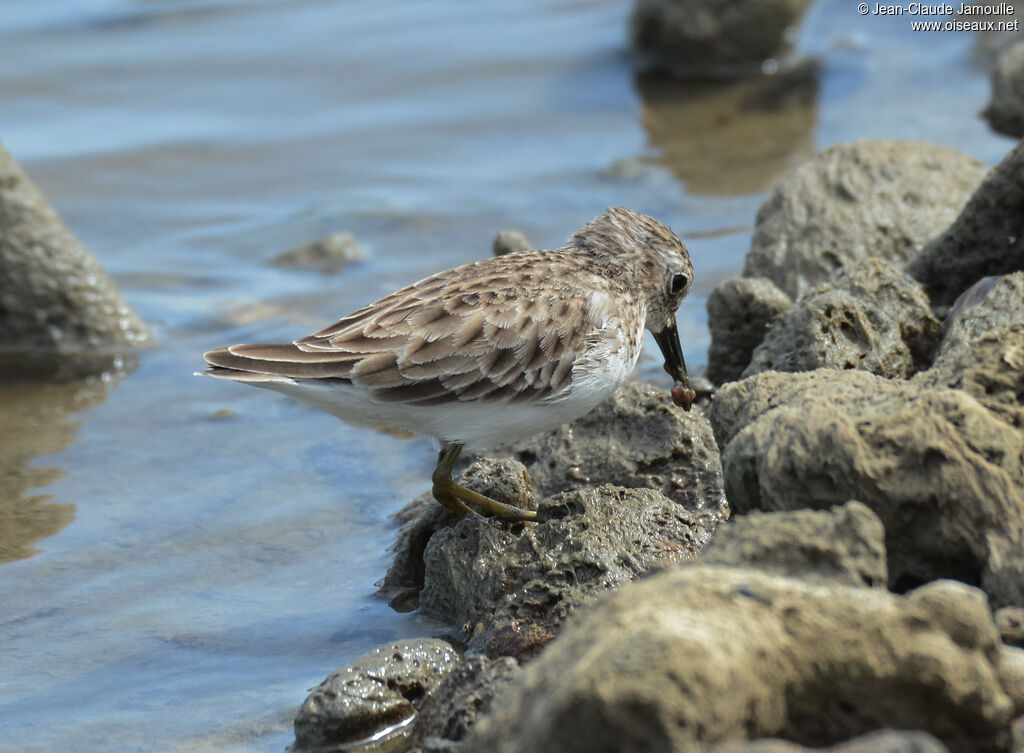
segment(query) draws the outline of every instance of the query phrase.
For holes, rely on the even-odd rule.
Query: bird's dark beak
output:
[[[654,337],[665,359],[664,366],[665,371],[686,391],[690,391],[688,376],[677,329],[676,322],[672,319],[660,333],[655,333]],[[689,410],[689,401],[681,402],[677,399],[677,388],[673,387],[673,400]]]

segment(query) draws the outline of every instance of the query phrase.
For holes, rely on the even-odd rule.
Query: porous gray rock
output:
[[[986,118],[993,129],[1001,133],[1018,139],[1024,136],[1024,39],[1001,50],[991,73],[991,83],[992,89],[989,102],[982,114]]]
[[[898,591],[943,576],[982,586],[998,606],[1024,602],[1024,434],[987,409],[966,390],[891,381],[860,371],[819,370],[800,374],[764,373],[721,388],[712,406],[711,418],[722,453],[728,499],[736,512],[828,507],[855,498],[875,510],[885,527],[890,586]]]
[[[489,709],[494,698],[522,674],[519,665],[512,657],[501,657],[493,659],[477,654],[468,656],[448,673],[441,683],[425,702],[417,715],[413,735],[420,740],[420,749],[436,750],[443,749],[448,744],[462,740],[479,717]]]
[[[913,383],[923,389],[952,388],[965,392],[989,411],[989,415],[1003,423],[1003,431],[1014,432],[1019,439],[1024,440],[1024,273],[1019,272],[1000,278],[987,296],[974,306],[962,312],[951,324],[932,367],[914,378]],[[998,604],[1024,603],[1019,595],[1024,581],[1024,563],[1019,549],[1012,539],[997,537],[991,540],[992,553],[989,558],[999,565],[984,574],[984,588],[994,594],[1001,594]],[[1001,453],[1007,450],[1011,453],[1007,459],[1010,464],[1024,460],[1014,458],[1012,451],[994,436],[990,443],[979,446],[978,451],[992,464],[1001,466]],[[1009,498],[1008,504],[1020,503],[1020,496]],[[1009,548],[1004,554],[999,552],[1000,546]]]
[[[792,372],[813,370],[817,368],[860,369],[891,378],[907,378],[928,365],[940,333],[940,322],[933,316],[928,298],[920,284],[908,275],[890,264],[877,259],[868,259],[843,268],[827,282],[810,292],[772,323],[762,343],[754,350],[743,377],[770,370]]]
[[[424,552],[430,539],[436,532],[454,524],[460,519],[457,515],[441,505],[428,492],[415,500],[394,516],[400,525],[396,540],[391,548],[394,553],[393,561],[381,585],[381,594],[393,598],[393,606],[415,608],[418,604],[418,594],[424,583]],[[466,488],[489,497],[524,509],[533,510],[537,507],[536,494],[523,464],[513,459],[481,457],[472,463],[459,477],[459,483]]]
[[[985,175],[985,164],[947,147],[915,141],[863,140],[834,146],[788,174],[759,211],[750,250],[746,258],[744,277],[768,277],[794,300],[820,285],[839,269],[862,259],[877,258],[901,267],[914,258],[926,244],[951,224]]]
[[[1024,143],[1018,143],[1000,163],[988,173],[954,221],[942,234],[930,242],[908,266],[907,271],[924,285],[935,308],[943,313],[964,290],[983,277],[1006,274],[1024,269]]]
[[[699,409],[686,412],[673,404],[667,390],[630,380],[610,399],[576,421],[519,443],[512,450],[516,458],[480,456],[459,482],[479,493],[529,509],[535,509],[536,500],[569,490],[590,489],[609,483],[627,487],[656,489],[694,513],[709,531],[730,515],[724,494],[718,449],[708,420]],[[383,593],[412,606],[423,583],[423,552],[432,534],[458,520],[426,494],[399,513],[400,530],[394,547],[395,557],[383,584]]]
[[[880,589],[814,584],[748,569],[695,564],[676,568],[618,589],[584,612],[532,663],[471,732],[464,748],[499,753],[604,753],[702,750],[702,746],[742,738],[778,737],[808,746],[829,745],[882,728],[917,729],[930,733],[956,753],[1008,751],[1011,722],[1022,700],[1013,669],[1019,650],[1001,647],[983,593],[950,580],[932,583],[902,597]]]
[[[421,613],[459,625],[471,648],[492,656],[507,655],[521,658],[531,656],[551,640],[574,609],[597,594],[635,578],[660,563],[681,561],[695,556],[712,534],[693,513],[654,490],[604,486],[565,492],[540,502],[537,523],[524,526],[519,534],[478,517],[467,517],[431,537],[424,554],[425,576],[420,598]]]
[[[799,510],[788,512],[763,513],[755,511],[720,526],[698,561],[703,564],[724,564],[753,568],[763,572],[792,576],[815,582],[827,582],[874,587],[885,587],[887,580],[885,530],[877,515],[862,503],[853,500],[829,510]]]
[[[338,273],[344,265],[366,259],[366,251],[351,232],[336,232],[325,237],[300,246],[280,254],[273,258],[271,263],[277,266],[307,269],[316,269],[326,273]]]
[[[710,425],[701,410],[685,411],[673,404],[667,389],[630,380],[611,398],[575,421],[517,444],[513,449],[515,457],[524,463],[538,496],[545,497],[567,490],[591,488],[608,483],[631,488],[655,489],[684,507],[707,518],[706,522],[711,528],[729,515],[722,484],[719,454]]]
[[[294,723],[296,744],[299,749],[316,749],[361,741],[409,721],[424,702],[461,659],[450,643],[436,639],[417,639],[391,642],[359,657],[327,677],[322,683],[312,690],[300,709]],[[405,734],[401,729],[395,729],[396,733]]]
[[[745,73],[760,72],[763,61],[785,53],[791,45],[793,36],[791,29],[798,24],[811,0],[663,0],[636,0],[631,20],[630,31],[632,45],[651,66],[689,73],[732,71]]]
[[[719,284],[708,297],[706,306],[711,337],[706,375],[715,385],[738,379],[750,363],[755,348],[762,343],[769,328],[792,304],[792,300],[769,279],[756,277],[742,277],[727,280]]]
[[[503,229],[498,231],[492,243],[492,252],[493,256],[502,256],[514,252],[532,250],[533,246],[523,232],[515,229]]]
[[[62,376],[61,366],[49,364],[40,354],[97,359],[100,370],[107,370],[105,354],[128,354],[151,337],[149,329],[129,306],[95,256],[79,242],[13,158],[0,145],[0,280],[0,323],[0,364],[7,375],[26,369],[47,375],[52,369]],[[92,371],[86,363],[81,370],[86,373]]]
[[[959,314],[950,324],[931,368],[915,377],[914,382],[922,386],[938,386],[962,389],[1017,431],[1024,434],[1024,271],[1001,277],[981,302]]]

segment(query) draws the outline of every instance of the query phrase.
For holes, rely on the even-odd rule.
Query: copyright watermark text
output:
[[[908,16],[914,19],[930,19],[928,20],[911,20],[912,30],[931,31],[1020,31],[1019,19],[1010,19],[1015,13],[1015,7],[1010,3],[986,4],[975,4],[963,3],[955,4],[943,3],[935,4],[915,2],[898,4],[889,4],[860,2],[857,7],[858,13],[863,16]]]

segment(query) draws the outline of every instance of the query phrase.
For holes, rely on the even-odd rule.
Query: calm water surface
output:
[[[233,342],[296,338],[426,273],[485,256],[497,228],[519,227],[539,246],[556,245],[608,205],[625,205],[658,216],[688,241],[699,277],[679,317],[686,357],[695,372],[706,362],[706,293],[741,267],[755,211],[780,173],[830,144],[861,137],[916,138],[945,143],[994,164],[1012,146],[975,116],[987,100],[987,76],[973,61],[970,35],[911,33],[905,19],[860,18],[844,0],[820,0],[802,27],[798,51],[821,67],[759,84],[697,85],[635,75],[624,46],[628,2],[381,3],[374,0],[150,1],[113,0],[4,1],[0,26],[0,137],[84,242],[97,253],[159,340],[126,378],[67,386],[6,384],[0,396],[0,751],[281,751],[290,741],[293,709],[327,672],[388,639],[436,634],[438,627],[390,610],[373,592],[387,565],[393,512],[428,488],[434,453],[427,440],[403,441],[358,430],[273,394],[191,377],[205,348]],[[356,233],[370,257],[336,275],[269,266],[279,252],[340,229]],[[640,368],[664,383],[653,357]]]

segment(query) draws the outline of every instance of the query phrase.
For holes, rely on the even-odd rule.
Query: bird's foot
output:
[[[498,501],[457,484],[454,480],[449,477],[435,480],[433,488],[433,495],[437,501],[460,516],[472,513],[474,507],[478,511],[489,516],[505,521],[537,521],[537,511],[527,510]]]

